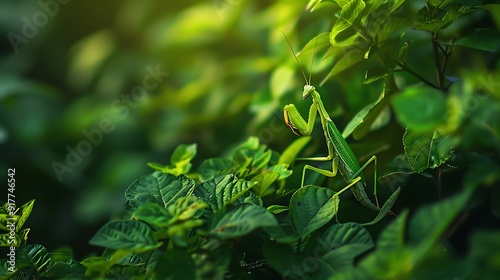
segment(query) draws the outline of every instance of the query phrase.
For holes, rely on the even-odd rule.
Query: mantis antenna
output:
[[[318,38],[316,37],[315,43],[313,51],[313,54],[311,60],[311,66],[309,78],[309,85],[310,85],[312,77],[312,71],[314,63],[315,52],[316,50],[317,42]]]
[[[304,72],[302,67],[291,45],[291,44],[288,39],[286,35],[282,30],[277,28],[277,30],[281,32],[286,40],[293,55],[299,67],[307,85],[310,85],[310,81],[311,77],[310,75],[309,80],[308,82],[307,77]],[[313,57],[314,59],[314,56]]]

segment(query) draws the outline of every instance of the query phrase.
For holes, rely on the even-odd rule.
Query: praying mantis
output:
[[[287,125],[297,136],[310,136],[313,130],[317,116],[319,115],[321,126],[323,130],[328,150],[328,155],[321,157],[313,157],[299,158],[296,160],[321,161],[332,161],[332,170],[322,169],[306,164],[303,169],[301,187],[303,187],[307,169],[313,171],[328,177],[335,177],[338,169],[348,185],[341,192],[349,188],[355,197],[364,207],[378,212],[381,211],[378,200],[377,195],[376,183],[377,179],[377,157],[374,155],[361,167],[354,153],[329,115],[325,108],[320,95],[310,83],[311,77],[308,80],[286,36],[285,37],[304,77],[306,84],[303,89],[302,98],[304,100],[310,98],[312,99],[307,122],[303,118],[294,104],[289,104],[284,107],[284,118]],[[362,171],[373,161],[375,166],[374,177],[374,189],[375,205],[369,198],[365,190],[366,182]],[[384,205],[384,209],[390,213],[392,213],[389,209],[395,201],[395,196],[399,195],[399,188],[394,194],[386,203],[391,205]]]

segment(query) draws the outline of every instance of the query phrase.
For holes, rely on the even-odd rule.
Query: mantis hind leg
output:
[[[323,169],[319,168],[309,165],[306,164],[303,169],[302,179],[301,186],[302,188],[304,185],[305,178],[306,174],[306,170],[310,170],[318,173],[323,175],[327,177],[335,177],[337,173],[338,167],[339,157],[335,156],[332,161],[332,170]],[[323,159],[330,160],[325,158],[328,158],[326,157],[324,158],[307,158],[310,160],[314,160],[323,161]]]
[[[318,173],[327,177],[333,177],[337,176],[337,172],[339,164],[339,159],[337,156],[333,158],[332,163],[332,170],[323,169],[307,164],[305,165],[303,170],[302,171],[302,182],[299,187],[303,187],[306,176],[306,170],[310,170]],[[308,159],[311,160],[311,158]]]
[[[348,182],[351,182],[357,178],[366,167],[372,162],[374,162],[375,167],[374,172],[374,184],[373,182],[374,193],[373,193],[375,200],[377,208],[380,208],[378,199],[377,194],[377,158],[374,154],[363,166],[361,166],[359,170],[354,173],[351,177],[352,179]]]
[[[363,180],[360,174],[361,174],[366,167],[373,161],[375,166],[374,175],[374,181],[373,186],[374,190],[373,194],[375,199],[376,207],[380,209],[377,193],[377,156],[372,156],[369,160],[354,173],[350,177],[351,179],[345,182],[349,184],[340,191],[342,192],[345,190],[350,188],[358,182]],[[339,157],[334,155],[332,162],[332,170],[323,169],[319,168],[309,165],[305,165],[303,170],[301,186],[302,188],[304,185],[307,170],[313,171],[323,175],[327,177],[335,177],[338,171]],[[367,199],[366,204],[369,205],[373,205],[373,204],[366,195],[364,189],[360,190],[352,189],[353,192],[359,191],[363,193],[358,195]],[[309,160],[314,160],[321,161],[326,159],[326,157],[322,157],[320,158],[306,158]],[[366,207],[370,208],[369,206]]]

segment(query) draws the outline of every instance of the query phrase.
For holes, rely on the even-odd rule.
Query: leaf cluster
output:
[[[464,223],[487,216],[498,223],[500,204],[498,198],[500,114],[499,73],[498,68],[500,5],[486,1],[430,0],[426,1],[310,0],[307,9],[326,16],[321,26],[328,26],[327,32],[316,32],[311,40],[305,32],[302,39],[308,41],[300,53],[301,57],[309,51],[323,53],[321,69],[328,69],[322,84],[337,79],[344,92],[344,102],[355,112],[349,118],[342,136],[362,142],[355,152],[366,151],[361,157],[385,150],[392,152],[380,181],[393,188],[402,186],[402,195],[416,189],[416,196],[389,199],[398,217],[391,220],[383,214],[374,221],[383,219],[380,231],[355,222],[354,214],[361,206],[350,207],[329,184],[308,185],[300,188],[295,174],[300,174],[300,165],[293,166],[298,153],[315,153],[315,144],[309,145],[310,138],[298,139],[281,152],[274,151],[253,136],[230,151],[229,156],[205,159],[194,171],[192,161],[198,152],[196,144],[179,145],[170,158],[170,164],[148,163],[156,172],[138,178],[125,192],[126,202],[123,216],[106,223],[89,242],[104,249],[103,254],[76,261],[68,251],[49,252],[41,245],[17,243],[18,268],[15,273],[7,273],[7,261],[2,261],[3,279],[66,277],[73,279],[257,279],[265,278],[316,279],[494,279],[499,273],[500,233],[497,226],[475,228],[461,242],[468,250],[458,250],[452,239]],[[286,97],[286,81],[278,78],[294,76],[281,65],[272,75],[271,94],[253,103],[264,119],[279,98]],[[478,15],[487,15],[490,20],[479,28],[459,24],[473,20]],[[186,102],[170,94],[175,90],[168,90],[156,100],[171,99],[174,105]],[[373,98],[358,93],[361,84],[374,90]],[[20,219],[25,221],[33,205],[29,203],[21,209]],[[351,212],[346,223],[335,223],[339,213]],[[427,204],[431,196],[430,186],[438,189],[438,200]],[[242,12],[243,5],[227,20],[232,23]],[[384,140],[391,134],[396,134],[397,145]],[[333,106],[332,97],[324,93],[326,106]],[[443,175],[461,173],[457,181]],[[187,17],[180,16],[179,25],[187,24]],[[382,141],[374,137],[377,132],[382,134]],[[396,125],[402,134],[394,133]],[[488,209],[477,214],[478,208]]]

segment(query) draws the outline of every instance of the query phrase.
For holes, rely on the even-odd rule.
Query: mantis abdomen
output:
[[[338,129],[330,118],[326,118],[326,132],[328,141],[331,141],[337,157],[339,158],[339,170],[346,182],[349,183],[357,177],[361,178],[351,189],[352,192],[356,199],[364,206],[372,210],[377,211],[381,210],[369,199],[365,189],[365,180],[359,164],[352,150],[347,143]]]

